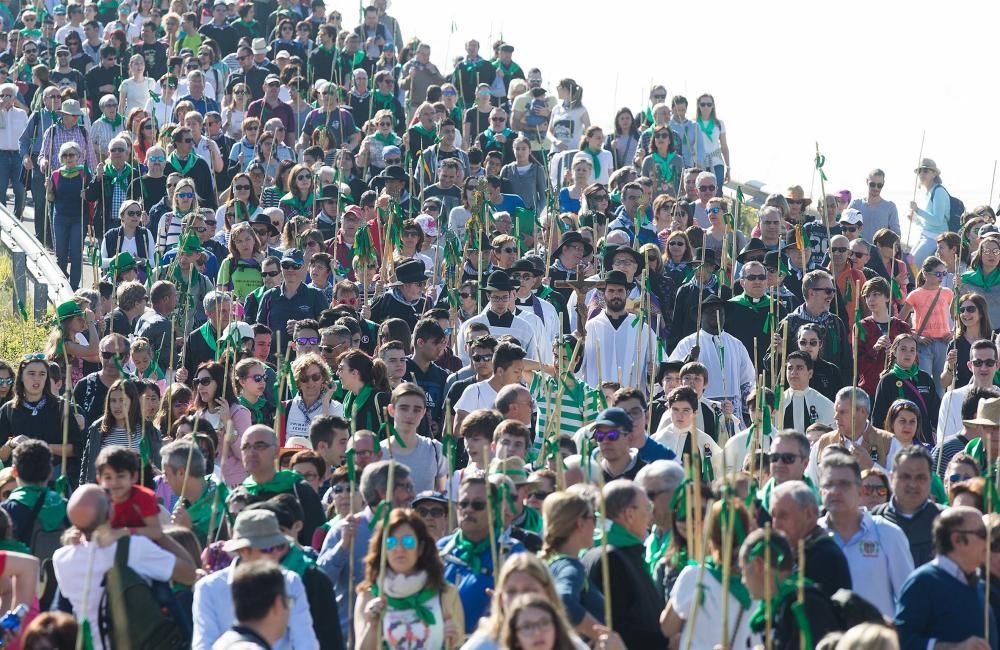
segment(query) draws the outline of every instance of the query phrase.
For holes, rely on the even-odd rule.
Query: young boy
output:
[[[771,434],[763,434],[763,415],[762,404],[767,404],[770,408],[774,403],[774,393],[769,389],[760,387],[748,395],[746,409],[751,415],[751,426],[738,433],[727,441],[724,447],[725,468],[729,471],[736,471],[744,466],[752,444],[756,449],[758,444],[765,454],[770,448]],[[776,422],[772,409],[772,417],[771,432],[778,431],[782,427]],[[755,438],[760,435],[759,442],[749,439],[752,434]]]
[[[313,319],[304,319],[297,322],[294,329],[293,340],[292,344],[297,357],[312,352],[319,353],[320,337],[318,323]]]
[[[145,536],[158,543],[164,537],[159,518],[159,506],[153,491],[138,484],[141,460],[139,455],[136,451],[115,445],[103,449],[97,457],[96,466],[99,484],[110,494],[113,512],[111,522],[112,529],[121,530],[121,538],[128,534],[136,534]]]
[[[530,430],[523,424],[514,420],[508,419],[502,422],[494,431],[491,448],[492,458],[498,459],[519,458],[524,462],[531,444],[531,437]]]
[[[447,463],[441,442],[418,434],[417,430],[426,412],[426,395],[423,389],[414,383],[406,382],[396,387],[392,392],[388,412],[394,432],[379,445],[384,456],[400,462],[409,468],[416,493],[428,490],[442,490],[447,478]]]
[[[459,485],[465,476],[475,476],[484,472],[486,468],[486,452],[493,439],[494,432],[503,420],[497,411],[490,409],[480,409],[472,412],[463,421],[458,433],[464,442],[464,446],[469,462],[461,469],[456,469],[449,481],[446,493],[453,502],[458,502]],[[462,462],[456,462],[456,466],[462,467]]]

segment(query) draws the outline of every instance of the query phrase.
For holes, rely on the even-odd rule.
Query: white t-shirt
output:
[[[707,571],[702,572],[699,566],[687,566],[681,571],[671,591],[670,600],[674,610],[684,617],[689,616],[694,598],[700,598],[704,594],[700,610],[692,626],[690,620],[685,624],[681,634],[680,648],[713,648],[722,643],[722,627],[721,623],[723,598],[729,597],[727,630],[732,642],[728,647],[735,648],[749,648],[755,646],[752,642],[753,633],[749,625],[751,611],[742,609],[740,604],[733,596],[723,592],[721,583]],[[698,577],[702,574],[702,589],[698,588]],[[693,634],[693,643],[688,639]]]
[[[455,406],[456,411],[462,411],[469,413],[477,409],[489,409],[493,408],[498,393],[493,389],[488,380],[484,380],[470,385],[462,394]]]
[[[404,465],[410,470],[410,475],[416,493],[428,490],[436,490],[436,478],[447,476],[447,466],[445,456],[440,442],[418,435],[415,448],[402,450],[398,446],[392,449],[392,458]],[[390,459],[388,440],[383,440],[380,444],[383,459]]]
[[[133,108],[139,107],[144,108],[151,98],[150,91],[160,94],[160,89],[158,83],[151,78],[145,77],[142,81],[138,82],[130,78],[123,80],[119,86],[119,92],[125,92],[126,106],[121,107],[121,112],[127,115],[127,112]]]
[[[117,544],[102,548],[93,542],[84,542],[75,545],[64,546],[57,550],[53,557],[54,570],[62,593],[70,600],[79,621],[86,617],[91,623],[95,650],[104,650],[97,625],[103,592],[102,581],[107,571],[113,566]],[[146,579],[164,581],[169,580],[174,570],[176,559],[174,555],[162,549],[145,536],[130,536],[128,566]],[[84,600],[88,605],[84,611]],[[87,585],[88,571],[90,579]]]

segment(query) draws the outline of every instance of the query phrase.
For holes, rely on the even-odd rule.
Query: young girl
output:
[[[917,365],[917,339],[915,334],[901,334],[894,339],[889,351],[889,370],[883,374],[877,386],[872,402],[871,421],[878,423],[884,422],[892,403],[898,399],[908,399],[919,407],[921,418],[921,428],[924,438],[919,441],[928,445],[932,442],[930,437],[935,430],[939,409],[939,400],[936,382]]]
[[[161,389],[165,386],[165,374],[154,361],[152,348],[148,339],[140,337],[133,340],[131,344],[130,363],[136,377],[141,380],[149,380],[160,383]],[[160,400],[157,399],[157,406]]]
[[[152,485],[153,475],[152,466],[159,463],[160,437],[154,426],[142,418],[141,399],[135,382],[130,379],[120,378],[108,390],[103,415],[91,425],[87,432],[81,459],[80,483],[97,481],[96,461],[101,450],[111,446],[120,446],[136,451],[142,459],[142,467],[140,481],[143,485]]]
[[[249,411],[252,424],[265,424],[272,427],[274,421],[274,408],[268,403],[264,393],[268,390],[266,369],[261,361],[251,358],[247,358],[238,362],[233,370],[234,376],[234,386],[238,396],[239,404],[243,406]]]
[[[0,405],[10,400],[13,394],[14,374],[13,368],[5,361],[0,360]]]
[[[170,385],[164,392],[158,412],[154,419],[154,423],[159,431],[170,432],[174,424],[188,413],[192,398],[192,390],[184,384],[178,382]]]
[[[908,294],[905,299],[904,314],[912,310],[912,325],[918,338],[919,346],[919,362],[920,368],[935,378],[940,377],[944,367],[949,343],[951,342],[954,325],[951,314],[951,308],[955,293],[942,284],[948,273],[944,262],[938,257],[931,255],[924,260],[918,278],[918,287]]]
[[[69,364],[69,373],[73,386],[82,379],[84,363],[96,363],[100,361],[99,343],[100,339],[94,313],[81,305],[82,297],[58,305],[56,313],[56,325],[50,333],[46,346],[45,357],[49,360],[63,365],[65,359]]]
[[[246,222],[242,222],[235,225],[230,232],[228,249],[230,254],[220,263],[217,285],[233,292],[236,299],[242,302],[247,295],[262,285],[262,279],[260,263],[263,258],[259,242],[250,224]]]

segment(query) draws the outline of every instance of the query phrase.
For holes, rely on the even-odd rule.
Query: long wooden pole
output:
[[[923,153],[925,141],[926,131],[925,129],[922,133],[920,148],[917,165],[918,169],[923,159]],[[912,232],[914,214],[911,210],[907,231],[906,240],[907,245],[910,245],[910,239]],[[913,191],[911,201],[915,201],[919,182],[919,174],[915,174]],[[890,273],[890,274],[894,274],[894,268]]]
[[[703,594],[704,577],[706,572],[706,565],[705,558],[703,557],[698,560],[699,565],[698,570],[697,593],[692,601],[687,619],[690,632],[687,637],[687,641],[685,645],[685,650],[691,650],[694,637],[694,632],[697,620],[697,614],[700,609],[701,599],[700,595]],[[701,541],[702,548],[706,548],[710,540],[713,519],[710,515],[708,521],[704,528]],[[728,600],[728,592],[727,583],[722,585],[722,594],[723,608]],[[710,512],[714,502],[709,500],[706,506]],[[700,493],[700,489],[696,494]]]

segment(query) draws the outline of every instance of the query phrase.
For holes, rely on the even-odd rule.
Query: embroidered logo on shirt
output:
[[[879,557],[879,544],[875,541],[864,541],[860,543],[860,549],[863,557]]]

